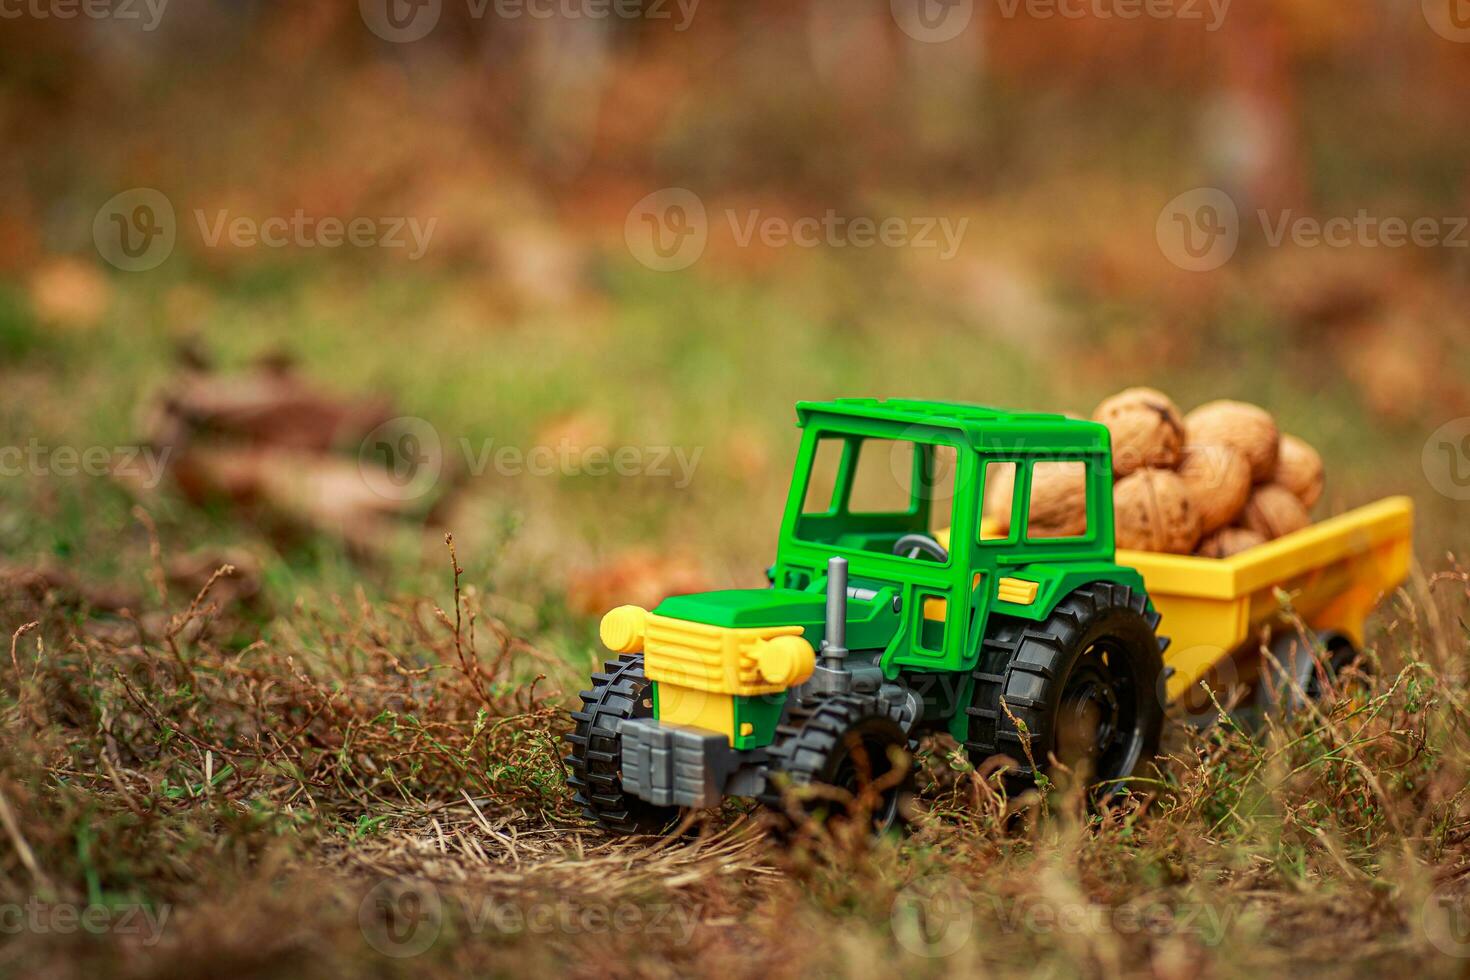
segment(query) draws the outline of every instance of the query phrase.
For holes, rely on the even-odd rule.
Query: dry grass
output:
[[[1054,974],[1250,974],[1263,970],[1452,973],[1461,962],[1443,953],[1470,867],[1464,572],[1446,572],[1396,596],[1373,654],[1373,678],[1255,739],[1226,724],[1202,732],[1171,725],[1168,758],[1125,806],[1089,815],[1075,794],[1007,801],[942,743],[921,754],[924,814],[907,840],[870,843],[809,834],[782,848],[741,804],[694,818],[685,839],[613,841],[587,828],[569,803],[557,744],[577,670],[520,639],[481,611],[482,597],[460,583],[455,565],[453,604],[420,599],[375,606],[359,595],[293,613],[261,629],[213,601],[217,580],[170,616],[96,615],[62,590],[6,589],[0,606],[14,631],[11,676],[5,678],[0,780],[1,971],[61,975],[522,973],[779,976],[1008,971]],[[65,908],[88,909],[105,925],[94,933],[65,918]]]

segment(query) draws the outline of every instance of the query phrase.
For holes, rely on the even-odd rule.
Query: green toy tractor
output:
[[[593,678],[568,739],[570,781],[588,817],[615,833],[659,833],[674,825],[683,809],[712,807],[728,796],[754,797],[788,814],[795,798],[812,815],[833,816],[845,806],[866,815],[880,832],[902,821],[910,786],[907,749],[926,733],[949,732],[977,765],[1004,756],[1008,780],[1023,785],[1057,762],[1082,775],[1101,793],[1113,792],[1157,751],[1164,709],[1163,642],[1154,632],[1159,620],[1136,570],[1115,563],[1110,439],[1104,426],[1054,415],[1014,413],[950,402],[844,399],[797,405],[803,434],[768,587],[668,597],[651,611],[634,606],[615,608],[601,620],[600,638],[618,656]],[[1029,493],[1034,472],[1056,466],[1086,500],[1085,525],[1056,528]]]

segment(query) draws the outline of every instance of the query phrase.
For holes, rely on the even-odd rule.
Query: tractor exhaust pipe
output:
[[[840,671],[844,669],[844,662],[849,653],[846,644],[848,561],[840,557],[829,558],[827,579],[825,638],[822,648],[823,666],[829,670]]]

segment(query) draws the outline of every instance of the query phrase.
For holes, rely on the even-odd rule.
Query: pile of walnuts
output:
[[[1113,450],[1116,539],[1119,548],[1223,558],[1310,525],[1310,511],[1323,494],[1324,472],[1321,456],[1300,438],[1281,434],[1273,416],[1257,406],[1235,401],[1212,401],[1183,416],[1170,398],[1157,390],[1139,387],[1126,390],[1101,402],[1092,417],[1110,430]]]

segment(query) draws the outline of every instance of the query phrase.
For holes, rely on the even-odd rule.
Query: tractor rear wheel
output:
[[[1100,799],[1117,793],[1139,766],[1157,753],[1164,715],[1161,690],[1163,644],[1155,634],[1158,619],[1142,593],[1115,583],[1093,583],[1068,594],[1043,623],[998,616],[992,620],[975,678],[966,748],[977,767],[991,756],[1004,755],[1013,760],[1012,786],[1034,785],[1038,774],[1056,761],[1089,780]]]

